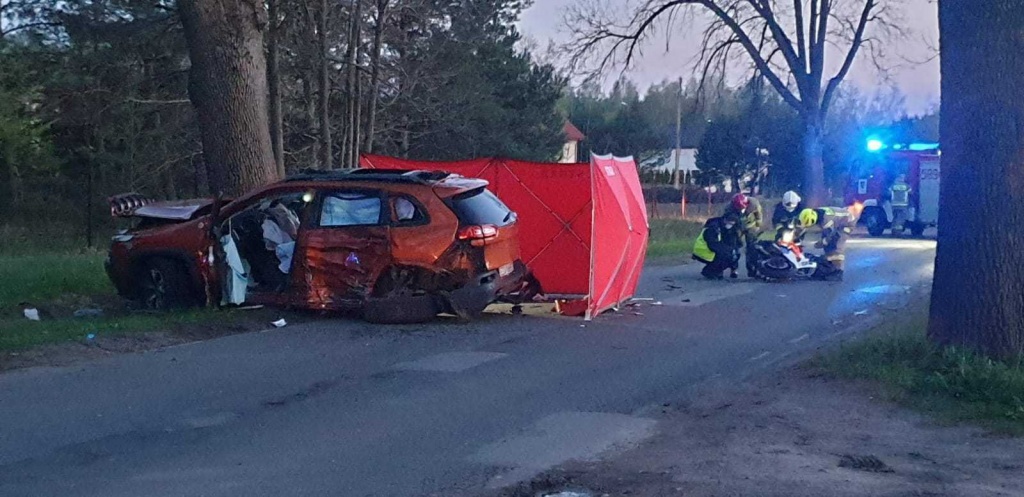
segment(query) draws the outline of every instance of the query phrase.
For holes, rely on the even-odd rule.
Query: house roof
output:
[[[572,123],[566,119],[563,129],[563,133],[565,134],[567,140],[572,141],[581,141],[585,139],[585,135]]]

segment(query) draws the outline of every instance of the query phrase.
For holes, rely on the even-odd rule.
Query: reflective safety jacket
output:
[[[739,212],[730,204],[726,209],[726,214],[733,213],[740,219],[739,226],[741,231],[755,234],[759,234],[764,228],[764,215],[762,207],[757,198],[753,197],[749,197],[750,204],[744,212]]]
[[[738,231],[735,227],[731,229],[726,228],[723,217],[708,219],[694,245],[692,258],[707,263],[713,262],[718,254],[729,254],[741,246]]]

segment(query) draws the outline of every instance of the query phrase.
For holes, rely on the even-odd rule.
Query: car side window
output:
[[[395,195],[389,198],[389,202],[391,209],[391,220],[393,225],[398,227],[413,226],[420,226],[428,223],[428,217],[424,208],[414,198],[404,195]]]
[[[331,192],[325,194],[322,202],[319,225],[323,227],[373,226],[382,224],[382,205],[381,198],[376,192]]]

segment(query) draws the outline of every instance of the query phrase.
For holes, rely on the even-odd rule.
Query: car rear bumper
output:
[[[454,312],[459,315],[479,313],[491,303],[502,297],[518,292],[522,287],[528,273],[526,266],[520,261],[514,261],[511,271],[503,275],[501,270],[495,270],[476,275],[469,280],[466,285],[450,293],[449,300]]]

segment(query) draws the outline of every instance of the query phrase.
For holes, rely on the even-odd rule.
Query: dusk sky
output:
[[[932,47],[938,47],[938,30],[937,7],[926,0],[905,0],[905,26],[910,32],[908,39],[897,44],[886,62],[891,80],[906,96],[907,110],[911,113],[920,113],[938,105],[939,91],[939,63],[936,57],[929,61]],[[679,26],[673,35],[670,50],[666,53],[664,34],[652,39],[645,47],[644,56],[627,75],[643,89],[652,83],[681,77],[688,79],[695,74],[692,60],[698,47],[699,39],[685,34],[685,26]],[[524,12],[520,24],[520,31],[542,48],[553,42],[557,43],[566,39],[567,35],[563,20],[564,9],[578,0],[535,0],[535,4]],[[886,84],[866,57],[861,57],[847,81],[866,91],[872,91]],[[830,54],[833,63],[838,64],[839,53]],[[620,68],[609,79],[614,80]]]

